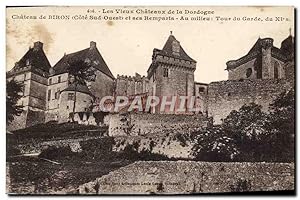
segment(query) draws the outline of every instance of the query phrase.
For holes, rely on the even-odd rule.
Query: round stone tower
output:
[[[78,84],[77,85],[71,84],[71,85],[61,92],[60,96],[59,111],[59,123],[67,122],[71,120],[70,114],[71,114],[75,111],[75,113],[80,113],[89,112],[93,103],[95,97],[94,96],[90,91],[86,85],[82,85]],[[75,110],[73,109],[75,104]]]

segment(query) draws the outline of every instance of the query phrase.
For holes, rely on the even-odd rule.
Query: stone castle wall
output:
[[[68,94],[71,93],[75,95],[75,92],[73,91],[63,91],[60,96],[59,116],[58,119],[59,123],[67,122],[69,119],[70,113],[72,113],[73,112],[74,102],[73,100],[68,100]],[[93,97],[88,94],[87,94],[80,92],[76,92],[75,112],[87,112],[89,108],[90,105],[92,105],[93,99]]]
[[[116,85],[115,92],[116,96],[127,96],[139,94],[146,93],[149,91],[149,80],[144,76],[142,76],[136,73],[135,76],[120,76],[118,75],[116,80]]]
[[[268,54],[267,54],[263,56],[264,59],[260,58],[260,55],[255,58],[237,67],[238,68],[228,70],[228,80],[252,79],[260,79],[262,75],[261,68],[262,65],[264,68],[264,78],[266,79],[275,78],[274,67],[277,66],[278,68],[278,78],[286,78],[284,67],[283,68],[284,63],[278,59],[275,58]],[[250,68],[252,72],[247,78],[247,72]]]
[[[23,106],[23,111],[20,116],[15,116],[15,119],[7,126],[7,130],[11,131],[43,123],[45,122],[45,114],[44,112],[46,105],[47,78],[41,76],[31,72],[24,72],[24,73],[13,76],[7,79],[10,80],[13,78],[17,81],[22,83],[24,85],[23,90],[23,94],[22,98],[18,102],[18,104]]]
[[[30,95],[29,102],[29,106],[39,109],[44,111],[46,107],[46,101],[47,83],[47,78],[31,73],[30,86],[30,92],[29,97]]]
[[[165,132],[176,133],[187,133],[191,131],[198,130],[203,127],[207,126],[209,124],[209,120],[200,114],[194,115],[187,115],[183,114],[179,115],[159,114],[138,113],[133,113],[129,114],[113,114],[109,115],[105,121],[109,121],[109,136],[129,136],[148,135]]]
[[[201,112],[202,114],[206,115],[207,111],[207,103],[206,105],[207,99],[206,101],[207,95],[207,90],[208,84],[196,83],[194,85],[194,94],[196,98],[195,105],[196,108],[200,110],[195,113],[197,113]]]
[[[193,96],[194,94],[194,76],[193,71],[190,70],[190,71],[180,67],[174,67],[167,64],[161,64],[157,67],[156,71],[155,90],[154,95],[160,97],[166,96],[170,98],[174,96]],[[164,110],[160,111],[161,105],[162,104],[158,104],[155,109],[155,113],[161,113],[176,114],[180,112],[176,111],[179,107],[180,104],[179,97],[175,104],[175,110],[171,111],[169,106],[166,106]],[[164,69],[168,69],[168,77],[164,77],[163,74],[164,73]]]
[[[50,111],[57,110],[59,106],[59,95],[55,93],[59,92],[59,93],[68,87],[68,73],[62,73],[64,74],[59,74],[48,78],[48,85],[47,97],[46,110],[52,112]],[[58,79],[60,79],[60,82],[58,82]],[[51,94],[49,92],[49,90],[51,90]],[[49,94],[51,95],[49,96],[48,96]]]
[[[285,72],[285,76],[291,79],[295,79],[295,65],[294,61],[290,61],[290,62],[285,63],[283,67]]]
[[[89,87],[89,89],[93,95],[97,98],[101,98],[100,99],[105,96],[112,96],[115,88],[115,80],[105,74],[100,71],[97,70],[95,73],[96,74],[96,78],[95,81],[92,81],[86,85],[90,86]]]
[[[164,156],[171,159],[177,158],[182,159],[191,159],[195,157],[191,154],[194,142],[188,134],[186,135],[170,133],[162,133],[153,135],[139,136],[127,136],[107,137],[105,132],[95,131],[99,132],[99,136],[86,136],[78,138],[59,139],[45,140],[32,140],[26,141],[22,143],[10,144],[8,151],[11,152],[20,152],[12,155],[31,154],[39,154],[43,151],[49,148],[56,149],[63,147],[70,147],[72,151],[74,145],[84,152],[88,154],[92,153],[98,156],[102,156],[104,154],[115,152],[124,152],[127,148],[131,149],[135,152],[141,153],[146,151],[150,153]],[[107,149],[103,152],[103,148],[99,148],[99,144],[105,144]],[[89,141],[87,142],[91,145],[85,145],[85,141]],[[86,131],[87,134],[91,131]]]
[[[208,87],[208,95],[207,99],[208,115],[209,117],[213,117],[216,124],[221,123],[221,119],[225,119],[232,110],[237,110],[245,104],[253,102],[262,106],[263,111],[268,111],[269,105],[280,93],[293,87],[293,80],[287,79],[262,79],[258,80],[241,80],[223,81],[210,83]]]
[[[256,79],[257,77],[257,68],[260,64],[261,66],[261,59],[257,59],[255,58],[251,60],[237,67],[238,68],[228,70],[228,80],[232,80],[247,79]],[[247,69],[251,69],[252,71],[252,73],[248,78],[246,74],[247,73]]]
[[[169,194],[216,193],[237,192],[264,191],[274,191],[289,190],[291,191],[295,189],[294,180],[294,163],[259,163],[207,162],[183,161],[139,161],[121,168],[88,183],[81,185],[78,189],[79,194]],[[96,185],[98,186],[96,191]]]

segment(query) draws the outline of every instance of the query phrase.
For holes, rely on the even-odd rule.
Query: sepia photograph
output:
[[[296,29],[295,24],[295,7],[291,6],[6,6],[6,193],[11,196],[22,195],[197,195],[211,194],[216,195],[295,195],[295,149],[295,85],[296,81],[295,58]]]

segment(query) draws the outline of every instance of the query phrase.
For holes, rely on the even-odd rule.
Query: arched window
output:
[[[276,61],[275,60],[274,67],[274,77],[275,79],[279,79],[279,63]]]
[[[249,78],[252,74],[252,68],[248,68],[246,71],[246,77]]]

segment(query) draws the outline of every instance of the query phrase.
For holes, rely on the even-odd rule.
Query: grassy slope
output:
[[[26,194],[26,193],[35,194],[55,193],[61,191],[67,192],[74,191],[80,185],[93,180],[121,167],[132,163],[132,161],[123,160],[112,162],[114,161],[107,161],[91,160],[75,158],[64,158],[60,160],[54,160],[61,164],[55,164],[36,157],[20,157],[18,158],[9,159],[10,176],[11,180],[11,193]]]

